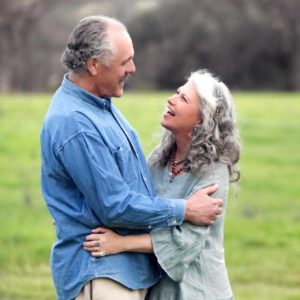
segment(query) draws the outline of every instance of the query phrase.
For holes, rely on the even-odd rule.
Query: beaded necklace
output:
[[[176,166],[180,164],[183,164],[184,163],[186,159],[184,159],[180,161],[176,161],[175,158],[175,152],[172,156],[171,160],[170,158],[171,174],[170,174],[171,176],[169,182],[170,183],[172,183],[175,177],[180,174],[183,170],[183,167],[182,167],[177,170],[176,171]]]

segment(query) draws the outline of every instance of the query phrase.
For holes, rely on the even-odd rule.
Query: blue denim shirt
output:
[[[184,216],[184,199],[172,200],[155,196],[151,177],[137,135],[112,103],[110,98],[102,99],[91,94],[72,83],[65,77],[60,88],[55,93],[45,118],[41,132],[41,143],[42,165],[41,177],[42,191],[49,210],[55,222],[57,238],[52,248],[51,257],[51,266],[58,299],[63,300],[73,299],[87,281],[97,277],[111,278],[132,289],[148,288],[159,280],[160,274],[156,259],[152,254],[126,253],[99,258],[94,258],[82,248],[82,244],[93,227],[100,226],[112,227],[121,234],[132,234],[148,232],[153,228],[181,224]]]

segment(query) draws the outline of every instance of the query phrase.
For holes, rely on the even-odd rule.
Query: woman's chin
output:
[[[160,124],[161,124],[162,127],[168,130],[172,131],[172,126],[169,125],[168,122],[167,122],[163,120],[162,120]]]

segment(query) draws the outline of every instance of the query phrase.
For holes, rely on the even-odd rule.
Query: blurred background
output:
[[[60,56],[66,45],[69,34],[79,19],[89,15],[102,14],[117,18],[126,24],[134,42],[137,72],[131,79],[123,98],[113,100],[139,134],[145,154],[148,155],[161,138],[159,120],[168,96],[183,83],[190,72],[199,68],[207,68],[221,78],[232,91],[236,105],[243,148],[241,156],[241,181],[236,190],[232,189],[228,206],[225,230],[225,254],[229,275],[236,300],[300,300],[300,294],[300,60],[300,0],[292,0],[85,0],[0,0],[0,245],[0,300],[49,300],[56,299],[49,264],[50,249],[55,237],[55,230],[40,191],[40,157],[39,134],[42,121],[54,91],[58,87],[65,72],[60,63]]]
[[[63,72],[58,58],[66,45],[67,38],[78,20],[88,15],[103,14],[118,18],[126,24],[133,39],[136,52],[135,60],[138,72],[131,83],[131,87],[142,89],[158,88],[163,89],[175,88],[190,71],[200,66],[210,69],[221,76],[234,89],[287,90],[300,90],[300,0],[225,0],[221,1],[211,0],[112,0],[1,0],[0,19],[0,62],[1,66],[0,83],[0,91],[44,91],[53,90],[59,83]]]

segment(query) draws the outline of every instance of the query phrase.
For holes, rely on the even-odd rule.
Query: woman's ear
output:
[[[98,59],[94,58],[89,58],[86,63],[87,65],[87,70],[92,76],[96,76],[98,74],[99,70],[100,63]]]

